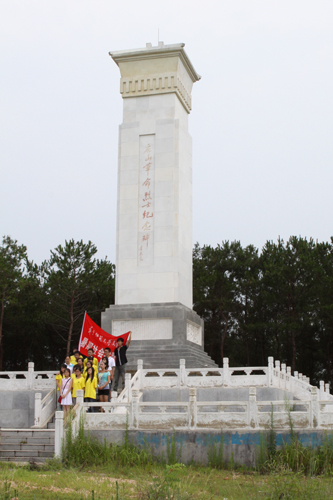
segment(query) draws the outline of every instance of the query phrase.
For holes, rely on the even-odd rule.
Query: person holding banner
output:
[[[119,380],[120,376],[122,379],[122,390],[124,389],[125,383],[126,366],[127,362],[126,352],[130,344],[131,340],[131,330],[128,336],[127,341],[124,346],[124,339],[120,337],[117,340],[117,347],[114,352],[114,357],[115,355],[116,361],[115,374],[113,384],[113,390],[117,392],[118,388]]]

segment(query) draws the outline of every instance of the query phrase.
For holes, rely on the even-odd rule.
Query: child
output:
[[[98,374],[98,390],[99,398],[100,402],[108,402],[109,391],[110,387],[110,375],[109,371],[106,371],[107,366],[105,362],[101,360],[100,365],[100,371]],[[105,411],[102,409],[101,407],[101,411]]]
[[[76,374],[72,375],[73,383],[72,397],[73,405],[75,406],[76,404],[77,390],[81,390],[85,388],[85,380],[83,376],[82,375],[81,370],[78,365],[76,365],[75,369],[75,373]]]
[[[65,365],[66,363],[67,368],[69,368],[71,375],[73,371],[73,364],[71,363],[70,356],[66,356],[65,361]]]
[[[57,394],[56,398],[57,402],[57,408],[58,412],[61,408],[61,404],[58,401],[60,393],[62,379],[63,379],[65,375],[64,374],[66,368],[67,368],[66,364],[63,363],[60,367],[59,373],[57,374],[55,378],[56,380],[57,390]]]
[[[75,347],[73,350],[73,354],[70,358],[70,362],[75,366],[78,363],[78,359],[82,359],[83,362],[83,357]]]
[[[92,365],[92,362],[89,360],[87,360],[86,365],[84,369],[83,374],[83,375],[85,379],[87,375],[87,371],[90,366],[91,369]]]
[[[89,348],[87,352],[88,352],[88,356],[84,361],[84,366],[86,366],[87,360],[92,360],[93,362],[93,367],[96,373],[97,373],[98,369],[98,362],[97,358],[94,357],[94,350],[90,348]]]
[[[95,376],[94,368],[90,366],[87,369],[87,374],[85,382],[85,393],[84,402],[91,402],[95,403],[96,401],[96,397],[97,379]],[[88,412],[95,412],[95,407],[89,407]]]
[[[64,416],[66,419],[67,414],[69,411],[70,407],[72,404],[72,394],[71,396],[72,383],[71,372],[69,368],[66,368],[64,374],[65,372],[65,377],[62,379],[60,392],[61,400],[61,404],[64,412]]]

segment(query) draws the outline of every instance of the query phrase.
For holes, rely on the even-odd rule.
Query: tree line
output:
[[[314,383],[322,379],[333,383],[333,241],[317,243],[313,240],[294,236],[285,242],[280,239],[276,242],[268,241],[260,251],[252,245],[244,247],[238,241],[230,242],[226,241],[216,247],[195,245],[193,252],[193,281],[194,309],[205,320],[205,350],[220,366],[224,357],[229,357],[231,366],[265,366],[269,355],[310,377]],[[67,352],[77,345],[85,310],[100,325],[101,312],[114,302],[115,278],[115,266],[106,259],[96,259],[97,247],[90,242],[70,240],[52,250],[49,259],[38,266],[29,260],[26,247],[7,236],[3,238],[0,255],[0,370],[25,369],[28,361],[34,361],[38,369],[56,368]]]
[[[115,266],[106,259],[96,259],[97,248],[91,241],[87,242],[70,240],[52,250],[49,259],[38,266],[29,260],[26,247],[7,236],[3,238],[0,253],[0,370],[26,370],[28,361],[34,361],[37,369],[56,369],[64,358],[78,343],[85,310],[96,323],[100,324],[101,311],[114,302],[115,278]]]
[[[243,248],[239,242],[224,242],[216,247],[195,245],[193,257],[194,261],[194,309],[205,320],[205,349],[216,362],[221,365],[223,357],[230,357],[230,366],[251,366],[266,365],[268,356],[272,356],[292,367],[292,372],[296,370],[310,376],[311,380],[316,383],[322,379],[328,382],[333,382],[332,362],[333,348],[333,241],[319,243],[299,237],[292,236],[286,243],[280,239],[275,243],[268,240],[260,253],[252,244]]]

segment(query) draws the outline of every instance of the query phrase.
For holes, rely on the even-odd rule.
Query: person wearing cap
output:
[[[124,346],[124,338],[117,338],[117,346],[115,349],[114,354],[116,361],[112,390],[117,392],[118,388],[119,380],[120,376],[122,379],[122,390],[124,389],[125,383],[126,366],[127,362],[126,352],[130,344],[131,340],[131,331],[128,337],[127,342]]]

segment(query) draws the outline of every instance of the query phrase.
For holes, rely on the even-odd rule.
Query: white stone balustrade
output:
[[[34,371],[34,362],[28,362],[28,371],[24,371],[0,372],[0,390],[7,390],[11,391],[16,390],[47,390],[55,387],[55,377],[59,370],[49,371]]]
[[[56,407],[56,389],[54,388],[49,391],[49,393],[41,400],[42,394],[40,393],[35,393],[34,418],[34,427],[41,428],[45,427],[48,422],[51,418],[55,411]]]

